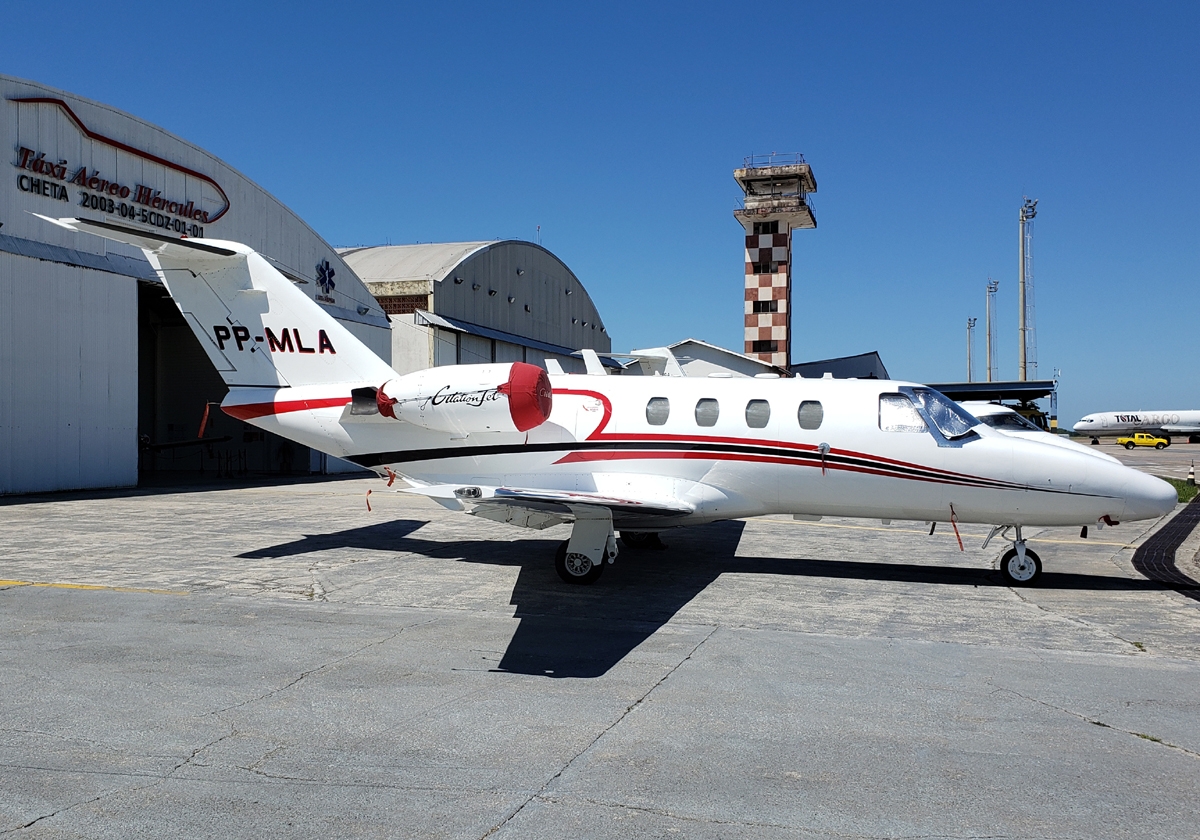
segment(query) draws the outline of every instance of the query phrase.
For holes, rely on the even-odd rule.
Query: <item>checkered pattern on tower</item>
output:
[[[788,366],[791,331],[790,280],[790,236],[788,232],[750,235],[746,236],[745,260],[746,270],[745,297],[745,353],[784,367]]]

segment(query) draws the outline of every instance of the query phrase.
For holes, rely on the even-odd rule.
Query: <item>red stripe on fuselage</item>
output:
[[[768,463],[808,467],[865,474],[931,483],[977,486],[989,489],[1020,489],[1016,488],[995,487],[993,479],[984,479],[963,474],[925,475],[908,475],[890,470],[885,467],[877,468],[862,465],[844,464],[828,462],[824,464],[815,460],[747,453],[725,453],[706,451],[680,451],[664,450],[656,451],[639,450],[635,451],[587,451],[570,453],[558,460],[555,464],[601,461],[632,460],[702,460]]]
[[[307,399],[278,402],[222,406],[222,410],[227,414],[238,419],[246,421],[261,417],[299,411],[344,406],[351,401],[350,396],[315,399]]]
[[[605,394],[593,390],[555,389],[554,394],[591,397],[599,400],[603,406],[604,412],[598,427],[585,438],[590,441],[600,440],[618,442],[679,442],[705,444],[722,443],[767,446],[810,452],[818,451],[815,445],[786,441],[778,441],[765,439],[655,433],[604,433],[612,415],[612,403]],[[980,480],[979,477],[928,466],[860,452],[853,450],[831,449],[830,454],[860,458],[901,467],[926,471],[957,479]],[[596,457],[591,460],[615,460],[621,456],[611,455],[605,458]],[[646,457],[639,454],[628,457]],[[589,460],[583,457],[571,460]],[[701,457],[695,454],[686,457]]]

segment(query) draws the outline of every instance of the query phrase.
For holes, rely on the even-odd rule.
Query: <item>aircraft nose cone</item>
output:
[[[1073,431],[1078,432],[1082,432],[1086,431],[1086,427],[1088,424],[1081,420],[1072,427]]]
[[[1178,500],[1177,490],[1168,483],[1156,477],[1133,471],[1134,475],[1129,478],[1124,491],[1125,504],[1122,519],[1131,521],[1158,518],[1173,510]]]

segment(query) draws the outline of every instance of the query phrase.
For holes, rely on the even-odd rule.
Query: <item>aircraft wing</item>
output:
[[[400,491],[425,496],[451,509],[463,510],[480,517],[539,530],[575,520],[582,509],[604,508],[611,512],[614,519],[635,518],[639,520],[688,516],[695,511],[694,505],[669,497],[646,497],[614,496],[596,492],[542,489],[451,485],[433,485],[421,487],[405,488]]]
[[[1159,427],[1165,433],[1174,435],[1195,434],[1200,434],[1200,425],[1196,424],[1167,424]]]

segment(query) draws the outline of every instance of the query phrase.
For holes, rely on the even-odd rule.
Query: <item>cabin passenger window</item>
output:
[[[879,426],[881,430],[892,432],[927,432],[927,426],[910,399],[902,394],[881,394],[879,400]]]
[[[646,408],[646,417],[648,424],[659,426],[666,424],[670,411],[669,400],[666,398],[656,397],[650,399]]]
[[[802,401],[798,410],[798,421],[801,428],[805,430],[814,430],[819,429],[823,421],[823,405],[818,401]]]
[[[750,400],[747,404],[745,413],[747,426],[750,428],[765,428],[769,422],[770,416],[770,406],[768,401],[764,400]]]
[[[715,425],[719,416],[719,405],[717,399],[705,398],[698,401],[695,408],[695,417],[697,425],[704,427],[711,427]]]

